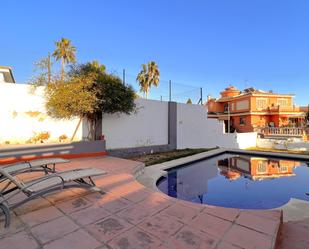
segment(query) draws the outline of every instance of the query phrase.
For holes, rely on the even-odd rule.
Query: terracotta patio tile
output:
[[[62,249],[66,248],[83,249],[94,249],[101,245],[100,244],[100,243],[89,235],[89,234],[84,231],[80,229],[80,230],[74,232],[67,235],[60,239],[53,241],[49,243],[44,246],[44,249]]]
[[[171,199],[176,200],[177,203],[187,207],[195,209],[199,212],[201,212],[207,207],[206,205],[202,205],[199,203],[195,203],[188,201],[178,199],[170,198]]]
[[[225,219],[230,221],[234,221],[239,214],[240,211],[238,209],[228,208],[211,206],[207,206],[203,211],[204,212],[220,218]]]
[[[86,226],[86,229],[98,240],[105,243],[121,233],[127,230],[133,226],[121,218],[114,216],[110,216],[96,223]]]
[[[190,222],[190,226],[219,238],[221,238],[225,233],[232,225],[232,222],[210,215],[206,213],[201,213]]]
[[[309,218],[304,218],[304,219],[296,221],[290,222],[287,223],[291,223],[299,225],[304,227],[309,228]]]
[[[151,191],[147,191],[146,187],[139,183],[135,181],[131,181],[112,187],[114,188],[109,189],[109,192],[116,195],[121,196],[128,199],[127,197],[129,196],[133,196],[137,193],[139,194],[143,194],[143,192],[146,192],[148,195],[150,192]],[[136,202],[141,200],[143,199],[139,199],[135,200],[136,198],[132,201]]]
[[[71,218],[75,220],[75,222],[83,226],[86,225],[96,222],[110,215],[107,211],[100,207],[95,206],[91,206],[89,207],[81,210],[70,214]]]
[[[107,245],[104,245],[98,248],[96,249],[113,249]]]
[[[42,224],[32,228],[31,230],[34,236],[42,242],[43,244],[52,240],[56,239],[77,229],[78,229],[78,226],[72,221],[69,218],[65,217],[61,217],[56,219]]]
[[[155,211],[140,204],[135,204],[137,205],[133,205],[128,208],[121,211],[117,213],[117,217],[118,216],[135,225],[139,223],[145,219],[146,218],[152,215]]]
[[[287,223],[283,223],[281,231],[281,238],[285,244],[290,241],[296,242],[300,242],[301,241],[309,244],[309,227],[303,224],[298,224],[298,222],[285,222]]]
[[[266,235],[252,230],[238,225],[233,225],[232,227],[226,234],[223,238],[223,240],[247,249],[270,249],[272,245],[272,237]]]
[[[38,245],[34,238],[26,233],[27,232],[20,232],[11,236],[1,239],[0,244],[0,248],[7,249],[17,249],[21,248],[30,249],[37,249],[38,247]]]
[[[179,220],[180,221],[184,223],[187,223],[191,221],[199,212],[197,209],[193,209],[183,205],[179,204],[175,204],[171,206],[162,211],[162,213]]]
[[[115,213],[127,207],[131,204],[131,202],[119,196],[114,195],[110,193],[107,193],[102,195],[98,193],[93,193],[93,194],[85,196],[86,199],[91,201],[94,205],[103,207],[103,208],[112,213]]]
[[[182,228],[170,241],[175,245],[177,249],[190,249],[188,248],[197,249],[206,249],[215,248],[218,241],[216,238],[210,235],[195,230],[191,228],[186,226],[186,227]]]
[[[51,203],[46,200],[43,198],[39,197],[39,198],[32,200],[26,203],[19,207],[14,209],[14,212],[18,215],[20,215],[28,213],[28,212],[38,210],[47,207],[51,206]]]
[[[44,198],[53,204],[55,204],[62,201],[66,201],[77,197],[78,195],[70,189],[66,189],[68,190],[61,190],[57,192],[46,195]]]
[[[74,193],[75,193],[75,197],[84,197],[84,196],[89,194],[93,192],[89,189],[81,188],[71,188],[73,189],[69,189]]]
[[[79,198],[72,199],[64,202],[58,203],[57,202],[56,207],[60,209],[62,211],[67,214],[83,209],[92,205],[93,204],[86,199],[81,197],[77,197]]]
[[[280,210],[245,210],[240,212],[245,213],[261,217],[269,219],[276,220],[276,221],[281,219],[282,213]]]
[[[25,229],[26,227],[26,226],[22,221],[19,216],[17,216],[13,213],[11,213],[11,222],[9,227],[7,228],[4,227],[4,223],[5,221],[4,217],[1,212],[0,221],[0,238],[6,236],[10,236],[10,235],[21,231]]]
[[[235,245],[233,245],[227,242],[223,241],[221,242],[220,242],[216,249],[241,249],[241,248]]]
[[[146,187],[133,179],[130,181],[125,182],[114,186],[114,188],[110,191],[113,192],[118,193],[118,191],[123,191],[129,193],[129,192],[133,192],[138,190],[145,189]]]
[[[102,205],[103,208],[112,213],[116,213],[124,209],[129,207],[131,204],[131,202],[123,198],[119,197],[109,201]]]
[[[31,212],[29,212],[25,214],[20,216],[20,217],[23,221],[23,222],[27,223],[29,227],[33,227],[34,226],[42,223],[59,217],[65,215],[53,206],[51,206],[49,207],[44,208]]]
[[[284,249],[308,249],[309,247],[309,242],[305,241],[301,239],[300,240],[298,239],[288,238],[290,239],[285,239],[281,242],[280,247],[277,248]]]
[[[140,202],[138,203],[143,205],[149,209],[153,209],[155,211],[154,213],[160,212],[161,210],[166,208],[169,206],[170,206],[176,202],[161,193],[155,192],[147,195],[149,196]]]
[[[280,222],[280,220],[275,220],[267,218],[264,218],[260,216],[257,216],[246,213],[241,212],[239,216],[236,220],[235,222],[240,225],[251,228],[252,229],[273,236],[275,235],[279,228]]]
[[[122,174],[108,174],[103,177],[100,178],[95,180],[96,185],[101,188],[108,191],[114,188],[114,187],[121,186],[121,185],[129,183],[129,182],[133,182],[134,180],[133,176],[129,174],[124,173]]]
[[[149,190],[143,189],[138,190],[133,192],[128,192],[120,194],[122,197],[132,202],[137,203],[147,198],[151,192]]]
[[[163,244],[157,248],[160,249],[175,249],[175,247],[173,247],[173,248],[166,244]]]
[[[140,224],[138,226],[147,232],[161,239],[162,240],[167,240],[179,230],[184,226],[184,224],[166,215],[160,214],[157,215],[152,217],[150,217]]]
[[[160,240],[147,233],[144,231],[137,228],[133,228],[118,236],[112,240],[109,244],[113,249],[153,249],[157,248],[161,244]]]

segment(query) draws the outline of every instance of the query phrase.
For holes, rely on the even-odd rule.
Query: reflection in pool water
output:
[[[309,167],[304,163],[296,161],[267,158],[259,158],[250,156],[227,154],[222,155],[181,167],[169,170],[166,178],[161,179],[157,184],[158,188],[163,192],[173,197],[194,202],[220,206],[247,209],[266,209],[275,208],[283,205],[288,202],[290,198],[295,198],[309,201],[309,196],[305,194],[309,191]]]

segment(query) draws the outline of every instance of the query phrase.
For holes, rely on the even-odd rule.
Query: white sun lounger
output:
[[[61,163],[66,163],[70,162],[69,160],[61,158],[48,158],[44,159],[41,159],[26,161],[21,162],[2,166],[0,166],[4,171],[12,175],[30,171],[45,171],[45,173],[51,172],[55,172],[55,168],[56,164]],[[2,176],[0,176],[1,180]]]
[[[15,208],[35,198],[42,196],[47,193],[63,189],[70,188],[87,188],[102,193],[102,191],[97,187],[92,179],[93,176],[96,176],[106,174],[106,172],[100,169],[92,168],[77,169],[55,173],[48,174],[29,182],[23,182],[16,177],[8,173],[4,170],[0,168],[0,173],[4,177],[9,180],[11,188],[8,188],[8,186],[1,190],[0,195],[0,208],[3,212],[5,216],[5,227],[8,227],[10,224],[10,211]],[[25,195],[24,199],[16,203],[10,204],[9,200],[21,192]]]

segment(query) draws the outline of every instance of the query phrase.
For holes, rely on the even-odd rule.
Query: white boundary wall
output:
[[[78,119],[63,121],[52,119],[46,114],[43,87],[38,88],[34,93],[31,93],[31,86],[24,84],[16,84],[4,83],[0,85],[0,145],[8,141],[12,144],[20,143],[24,143],[36,134],[42,132],[49,132],[51,136],[49,142],[58,141],[59,136],[64,134],[70,139],[78,123]],[[168,145],[168,102],[140,99],[136,99],[137,109],[136,113],[129,115],[121,114],[103,115],[102,131],[105,136],[107,149],[133,148],[138,147],[161,145]],[[256,146],[256,133],[224,134],[224,124],[215,119],[208,119],[205,107],[199,105],[187,104],[177,104],[177,149],[190,148],[207,148],[216,146],[234,148],[244,148]],[[75,140],[83,140],[83,134],[87,133],[87,122],[83,122],[76,135]]]
[[[243,149],[256,146],[256,142],[257,134],[253,132],[251,133],[238,133],[224,134],[224,124],[216,119],[207,119],[207,111],[205,107],[198,105],[183,104],[177,103],[177,149],[192,148],[207,148],[219,146],[219,147],[234,148],[238,148]]]
[[[43,93],[44,87],[39,87],[33,95],[31,92],[31,85],[23,84],[0,83],[0,145],[7,141],[12,144],[19,143],[24,143],[37,133],[44,132],[50,132],[50,141],[58,141],[60,136],[64,134],[70,138],[72,135],[78,123],[78,119],[75,119],[63,121],[53,119],[46,115],[45,104]],[[76,135],[75,140],[82,140],[82,124]]]
[[[133,114],[129,115],[123,114],[103,114],[102,130],[106,140],[106,149],[130,148],[146,146],[161,145],[168,144],[168,102],[140,99],[136,100],[137,111]]]

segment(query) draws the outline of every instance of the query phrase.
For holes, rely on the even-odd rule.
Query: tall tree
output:
[[[65,68],[65,64],[72,63],[74,63],[76,60],[75,53],[76,55],[76,48],[73,46],[72,45],[70,40],[65,38],[61,38],[61,40],[57,42],[55,42],[56,48],[53,54],[57,61],[60,60],[61,60],[61,78],[62,82],[64,80]]]
[[[152,85],[153,86],[157,87],[159,85],[160,77],[160,72],[158,66],[155,61],[151,61],[146,65],[147,64],[142,64],[142,69],[138,74],[136,79],[139,83],[140,87],[140,91],[144,93],[146,97],[147,100],[149,92],[149,91]]]

